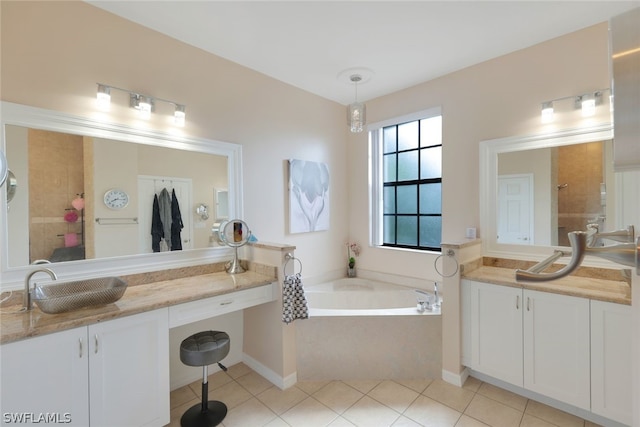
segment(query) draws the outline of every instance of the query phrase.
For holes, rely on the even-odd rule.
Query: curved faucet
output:
[[[516,279],[526,281],[548,281],[558,279],[570,274],[579,267],[585,255],[592,255],[624,265],[628,266],[635,267],[638,274],[640,274],[640,237],[633,243],[624,243],[601,247],[591,247],[587,246],[587,233],[580,231],[567,233],[572,249],[570,262],[562,269],[553,273],[539,273],[541,269],[537,266],[546,262],[548,266],[548,260],[545,260],[528,270],[516,270]],[[550,257],[557,257],[556,253]]]
[[[591,232],[588,237],[588,247],[600,247],[603,245],[602,240],[607,239],[624,243],[633,243],[635,233],[635,229],[633,225],[629,225],[626,229],[622,229],[609,232],[604,232],[600,233],[598,224],[587,224],[587,230]]]
[[[23,310],[30,310],[33,308],[32,303],[32,296],[30,288],[30,280],[32,276],[39,272],[48,273],[52,280],[57,280],[57,276],[51,269],[47,268],[39,268],[34,270],[27,275],[25,279],[25,286],[23,298]]]

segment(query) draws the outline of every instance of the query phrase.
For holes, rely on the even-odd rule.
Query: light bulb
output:
[[[585,117],[593,116],[595,113],[595,106],[596,104],[594,95],[589,94],[581,96],[581,102],[582,116]]]
[[[549,101],[551,102],[546,102],[542,104],[541,119],[542,123],[551,123],[554,119],[554,111],[553,102]]]
[[[106,111],[110,109],[111,96],[110,95],[110,87],[98,83],[97,100],[97,107],[101,110]]]
[[[174,114],[174,122],[176,126],[178,126],[183,127],[185,124],[185,120],[186,116],[185,107],[184,105],[176,105],[175,111]]]

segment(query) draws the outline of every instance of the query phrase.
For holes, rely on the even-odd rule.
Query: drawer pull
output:
[[[79,358],[82,358],[83,356],[83,340],[81,337],[79,340]]]
[[[219,304],[221,305],[228,305],[233,303],[233,300],[228,300],[230,301],[224,301]]]
[[[98,349],[99,343],[98,334],[95,334],[94,338],[95,346],[94,353],[96,354],[98,353]]]
[[[519,310],[520,300],[520,298],[518,294],[516,297],[516,309]]]

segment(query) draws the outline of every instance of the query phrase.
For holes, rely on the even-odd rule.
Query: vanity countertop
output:
[[[252,271],[248,271],[242,274],[232,275],[222,272],[199,275],[132,286],[128,287],[122,298],[114,303],[95,307],[89,307],[65,313],[55,314],[45,314],[36,307],[28,312],[19,311],[22,305],[3,307],[0,316],[0,344],[96,323],[117,318],[229,293],[261,286],[277,281],[274,277]]]
[[[481,266],[463,275],[463,279],[466,279],[507,286],[579,297],[622,304],[631,305],[631,287],[626,282],[587,277],[569,276],[552,281],[544,282],[534,282],[516,281],[515,274],[515,269],[489,266]]]

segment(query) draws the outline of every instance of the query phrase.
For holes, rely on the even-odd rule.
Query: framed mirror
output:
[[[522,137],[510,137],[480,142],[480,216],[483,253],[488,256],[533,260],[543,259],[555,248],[568,248],[567,232],[579,230],[586,231],[586,225],[596,223],[601,231],[611,231],[624,228],[637,222],[639,215],[637,201],[640,189],[637,172],[614,172],[612,158],[613,129],[610,124]],[[606,261],[588,260],[587,264],[599,265]]]
[[[26,106],[2,102],[2,148],[9,166],[22,183],[9,208],[6,195],[0,196],[0,221],[1,233],[0,260],[3,285],[21,282],[35,259],[43,259],[54,262],[55,271],[72,275],[100,275],[178,267],[206,260],[229,259],[230,249],[211,244],[211,225],[201,224],[201,218],[195,218],[195,204],[202,201],[214,206],[214,188],[227,188],[228,212],[237,218],[242,216],[241,145],[189,137],[117,125]],[[152,232],[154,197],[159,197],[164,190],[177,204],[183,225],[178,238],[179,246],[154,248]],[[68,253],[59,258],[57,253]]]

